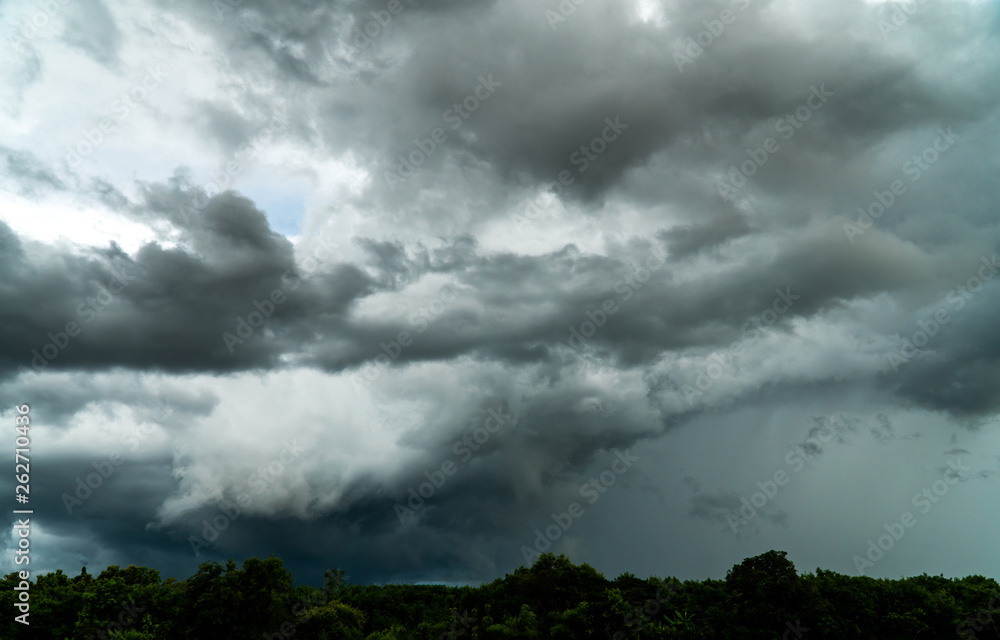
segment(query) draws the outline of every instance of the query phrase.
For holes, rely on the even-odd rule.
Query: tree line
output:
[[[0,605],[7,614],[0,627],[3,639],[66,640],[114,639],[145,640],[353,639],[358,640],[630,639],[818,640],[878,637],[893,640],[920,638],[999,639],[1000,586],[994,579],[976,576],[959,579],[925,575],[899,579],[858,578],[820,569],[799,574],[784,552],[771,551],[736,564],[723,579],[691,580],[651,577],[643,580],[628,572],[610,580],[586,564],[576,565],[563,555],[543,554],[529,567],[522,567],[488,584],[457,587],[406,584],[348,585],[341,570],[327,570],[323,588],[296,584],[280,558],[249,558],[243,564],[207,562],[186,580],[162,579],[156,569],[110,566],[95,577],[84,568],[73,578],[60,571],[38,575],[31,587],[31,625],[14,623],[20,579],[13,572],[0,581]]]

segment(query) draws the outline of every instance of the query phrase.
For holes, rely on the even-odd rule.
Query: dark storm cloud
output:
[[[456,16],[455,29],[445,32],[423,23],[412,25],[406,35],[427,47],[419,57],[401,60],[355,98],[391,114],[393,137],[385,140],[387,118],[366,119],[369,124],[351,128],[358,137],[378,121],[364,142],[355,136],[352,146],[388,145],[385,164],[394,166],[397,153],[412,149],[412,139],[441,124],[441,114],[469,93],[480,74],[491,72],[504,85],[462,126],[476,141],[453,135],[435,160],[466,155],[496,164],[496,172],[510,181],[526,178],[533,183],[551,183],[562,169],[576,173],[572,153],[602,133],[604,118],[618,116],[630,127],[577,181],[570,191],[596,197],[617,183],[627,168],[644,164],[654,152],[683,154],[685,164],[693,160],[679,134],[707,130],[716,133],[710,153],[714,161],[743,159],[744,137],[756,124],[770,126],[809,99],[810,86],[823,84],[836,94],[797,135],[797,150],[777,157],[778,168],[801,166],[803,148],[848,159],[880,138],[925,125],[960,122],[981,117],[995,102],[994,96],[955,80],[956,94],[942,93],[938,83],[916,73],[916,63],[867,46],[845,47],[837,32],[826,33],[821,41],[804,42],[782,31],[768,42],[740,47],[766,27],[753,17],[764,5],[749,9],[748,20],[707,53],[696,72],[680,73],[670,61],[671,50],[660,44],[701,25],[698,16],[671,24],[667,34],[637,30],[640,46],[624,49],[608,33],[627,31],[622,14],[594,6],[594,12],[579,11],[565,29],[551,33],[532,11],[493,12],[485,22],[473,23]],[[516,38],[519,55],[496,57],[490,45],[470,52],[465,44],[470,36],[500,47],[502,37]],[[814,183],[819,171],[807,165],[796,172],[770,171],[770,181]],[[587,64],[603,56],[612,66],[596,82],[587,77]],[[328,135],[341,140],[338,121],[327,122]],[[413,96],[407,105],[398,100],[400,90]],[[381,39],[361,55],[375,55]],[[397,100],[379,98],[391,91]],[[789,71],[774,74],[774,65]]]
[[[548,500],[525,496],[515,481],[515,472],[503,470],[502,459],[484,467],[472,466],[463,470],[411,516],[400,518],[394,507],[406,508],[407,494],[399,495],[374,482],[361,481],[350,487],[351,501],[333,512],[289,527],[289,521],[243,514],[212,543],[198,548],[201,560],[256,553],[276,544],[287,550],[292,565],[300,567],[305,577],[316,581],[323,565],[329,561],[331,548],[351,548],[351,553],[338,558],[337,563],[361,581],[427,580],[429,576],[458,581],[478,581],[483,576],[493,574],[521,554],[519,547],[533,537],[531,520],[525,516],[526,509],[549,506]],[[217,506],[186,514],[185,522],[155,529],[191,553],[190,536],[201,537],[207,521],[223,512]],[[544,491],[561,496],[555,500],[581,500],[578,489],[588,478],[585,472],[563,476],[560,483],[548,478]],[[599,456],[606,467],[612,454]],[[517,462],[510,455],[505,463]],[[594,464],[589,471],[602,470]],[[521,475],[529,471],[519,467]]]
[[[976,280],[979,276],[972,270],[971,285],[979,290],[975,293],[969,290],[967,280],[948,292],[930,311],[944,311],[945,323],[939,323],[925,310],[915,318],[912,325],[901,332],[902,337],[914,346],[913,341],[922,332],[926,335],[925,327],[935,332],[918,352],[901,347],[892,354],[897,356],[896,370],[891,369],[885,373],[885,384],[908,401],[934,409],[947,411],[975,425],[978,418],[995,412],[1000,403],[994,391],[1000,380],[1000,341],[995,330],[995,319],[1000,311],[1000,290],[995,279],[979,285]]]
[[[676,257],[683,257],[696,252],[716,247],[730,240],[749,234],[752,230],[747,221],[745,215],[731,208],[731,205],[720,198],[718,205],[720,210],[718,214],[709,218],[708,222],[676,227],[664,233],[670,253]]]
[[[754,2],[690,70],[677,70],[670,45],[704,28],[701,21],[718,11],[695,2],[670,5],[667,31],[629,25],[624,12],[595,4],[578,10],[564,28],[549,30],[541,7],[483,2],[452,11],[438,5],[407,6],[362,49],[345,44],[344,65],[378,64],[377,79],[344,70],[329,80],[325,111],[330,114],[309,135],[320,134],[331,150],[352,149],[381,176],[398,165],[397,156],[414,150],[413,141],[440,126],[449,136],[424,169],[488,161],[504,182],[546,184],[568,169],[577,178],[567,193],[596,198],[619,183],[628,167],[643,166],[655,153],[680,156],[688,167],[741,161],[752,129],[763,126],[775,137],[774,120],[790,115],[810,97],[810,87],[823,86],[836,94],[800,128],[755,184],[775,190],[818,187],[816,176],[825,176],[832,197],[854,173],[855,160],[874,143],[893,134],[941,124],[958,125],[981,118],[996,103],[996,91],[954,76],[942,79],[952,85],[943,91],[939,79],[919,72],[920,60],[903,58],[864,39],[858,46],[845,46],[843,37],[865,24],[877,35],[877,14],[864,3],[851,3],[817,39],[803,41],[790,29],[768,25],[761,16],[768,4]],[[290,42],[303,52],[292,71],[281,76],[286,83],[312,85],[328,61],[331,44],[350,42],[355,31],[373,20],[369,12],[385,10],[379,3],[356,3],[347,9],[327,4],[281,6],[247,2],[220,18],[204,7],[191,8],[200,24],[232,34],[233,58],[239,60],[239,49],[260,41],[261,35],[237,28],[241,16],[253,16],[259,30],[273,30],[270,47]],[[492,73],[502,86],[453,132],[442,116],[474,91],[481,76]],[[605,118],[619,117],[629,128],[579,175],[585,156],[573,154],[601,135]],[[949,34],[920,22],[930,41],[930,46],[945,46]],[[431,186],[435,178],[425,170],[402,190]],[[398,202],[383,180],[375,180],[373,190],[393,202]],[[420,56],[390,56],[390,47],[421,50]],[[634,44],[625,48],[613,33],[628,33]],[[707,147],[698,131],[713,135]],[[495,56],[497,50],[517,51],[511,55]]]
[[[733,491],[722,491],[712,492],[704,490],[696,479],[688,477],[684,479],[687,487],[692,493],[689,502],[688,516],[718,525],[719,529],[738,538],[757,535],[761,532],[757,517],[771,525],[786,526],[788,514],[770,504],[766,504],[744,523],[739,515],[741,508],[745,508],[743,502],[747,497]]]
[[[414,455],[406,461],[331,479],[303,471],[306,516],[292,517],[290,504],[267,503],[244,516],[207,551],[222,556],[281,551],[294,567],[314,569],[334,557],[361,579],[492,576],[520,560],[519,544],[618,448],[645,445],[703,412],[662,403],[682,359],[697,360],[742,340],[769,309],[776,313],[767,348],[749,349],[731,377],[760,372],[751,391],[718,387],[713,410],[750,405],[767,412],[800,396],[868,394],[879,404],[894,398],[976,424],[998,409],[997,287],[991,282],[897,374],[873,348],[917,331],[926,307],[972,273],[958,256],[985,251],[996,236],[995,141],[998,58],[994,38],[977,27],[994,9],[967,3],[925,4],[894,41],[879,34],[877,9],[859,1],[813,7],[802,16],[785,15],[778,3],[754,0],[698,58],[678,69],[676,53],[727,5],[691,1],[663,3],[665,26],[636,22],[625,3],[589,1],[553,30],[546,19],[547,2],[409,1],[360,49],[354,43],[386,3],[245,0],[230,10],[220,3],[164,2],[160,7],[215,43],[222,92],[188,100],[183,119],[207,147],[228,158],[276,112],[288,117],[283,141],[324,160],[348,156],[366,176],[359,191],[336,196],[392,233],[349,238],[360,258],[333,257],[314,273],[303,273],[290,241],[273,230],[262,207],[234,191],[210,196],[183,169],[161,182],[140,182],[135,197],[109,179],[78,180],[85,196],[150,227],[160,236],[131,253],[116,247],[70,251],[20,237],[0,222],[3,326],[0,365],[11,375],[75,320],[83,329],[45,365],[45,374],[10,378],[2,393],[11,402],[31,394],[55,424],[64,426],[94,398],[129,406],[141,420],[162,400],[177,407],[164,430],[219,414],[218,395],[116,388],[113,382],[63,378],[97,371],[231,374],[305,365],[358,378],[402,331],[414,338],[389,365],[397,377],[361,384],[377,399],[434,404],[420,423],[390,437]],[[178,567],[193,566],[188,538],[219,512],[210,504],[182,510],[147,530],[167,500],[191,489],[176,472],[196,464],[188,453],[135,458],[74,516],[54,519],[51,530],[69,536],[80,526],[102,546]],[[413,523],[401,523],[393,508],[445,460],[494,401],[516,395],[492,376],[523,381],[531,394],[516,427],[498,434],[429,500]],[[520,242],[555,233],[538,224],[487,250],[486,223],[508,221],[522,194],[547,188],[565,170],[574,182],[558,194],[566,224],[589,223],[600,233],[621,230],[619,246],[584,250],[576,227],[542,250],[523,251]],[[854,243],[842,228],[931,143],[939,127],[955,127],[963,137]],[[15,192],[32,195],[73,184],[27,151],[2,147]],[[100,63],[113,66],[122,43],[104,5],[99,9],[67,39]],[[721,529],[742,495],[735,489],[705,490],[693,479],[681,512]],[[55,498],[93,463],[86,455],[59,459],[60,471],[43,472],[49,512],[65,511]],[[448,135],[410,179],[393,188],[384,177],[439,128]],[[782,146],[732,194],[720,195],[719,184],[753,158],[769,137]],[[238,325],[279,289],[286,298],[250,338],[239,335]],[[820,436],[853,447],[854,422],[829,432],[813,425],[799,446],[818,456]],[[864,428],[883,445],[902,438],[890,410]],[[465,119],[449,120],[486,79],[499,83]],[[576,338],[608,300],[618,308],[590,337]],[[105,304],[98,299],[119,270],[135,277]],[[780,506],[768,505],[762,520],[785,526],[791,519]],[[444,396],[463,383],[471,406],[452,406]],[[324,417],[330,433],[353,428],[338,415]],[[431,318],[430,306],[448,285],[455,292]],[[210,489],[231,497],[233,480],[221,476]],[[315,447],[309,463],[326,467],[328,451]],[[431,391],[412,380],[429,371],[438,387]],[[323,489],[343,490],[335,504],[320,503]],[[908,37],[921,39],[919,57],[901,45]],[[20,88],[36,77],[26,65]],[[713,486],[738,487],[721,476]]]
[[[468,533],[448,527],[398,530],[398,520],[379,529],[371,525],[370,516],[381,517],[385,504],[371,514],[360,509],[348,515],[332,515],[307,523],[298,522],[292,527],[289,522],[254,516],[241,516],[208,548],[199,548],[199,556],[193,555],[187,536],[200,536],[204,529],[203,520],[219,515],[218,509],[206,510],[193,517],[190,528],[160,532],[155,547],[148,541],[145,547],[163,555],[166,561],[180,569],[178,577],[193,574],[198,564],[210,560],[223,562],[230,557],[266,556],[276,549],[282,549],[282,558],[298,580],[316,585],[323,584],[322,572],[335,565],[346,570],[352,583],[384,583],[396,581],[421,582],[448,580],[460,583],[477,583],[500,571],[500,565],[489,551],[498,550],[514,557],[518,552],[508,540],[498,536],[488,540],[485,535],[479,539],[481,545],[469,545]],[[478,525],[485,529],[503,525],[499,518],[483,514],[488,521],[466,517],[466,526]]]
[[[783,322],[839,305],[844,300],[917,286],[927,279],[926,258],[904,245],[894,251],[870,244],[829,243],[829,229],[821,227],[767,261],[748,266],[736,264],[711,277],[680,282],[673,274],[673,263],[655,260],[656,245],[637,246],[618,259],[585,255],[571,247],[556,254],[531,257],[508,254],[482,256],[470,238],[460,238],[443,249],[406,254],[401,245],[361,240],[380,279],[378,285],[357,265],[338,265],[331,271],[308,277],[300,276],[288,241],[271,230],[265,217],[250,201],[229,193],[209,199],[178,174],[168,185],[146,185],[143,202],[131,212],[140,219],[165,219],[179,225],[190,250],[147,243],[133,257],[114,249],[88,257],[61,255],[41,246],[26,254],[12,238],[4,255],[15,264],[14,294],[25,300],[31,291],[45,291],[33,305],[12,313],[4,356],[11,363],[29,366],[52,340],[46,332],[60,333],[69,321],[82,326],[82,334],[54,359],[42,354],[54,369],[120,366],[148,369],[233,371],[256,367],[275,367],[283,354],[298,356],[334,372],[361,365],[379,353],[379,345],[407,331],[421,334],[401,354],[399,363],[457,357],[466,353],[517,360],[543,358],[565,360],[565,350],[588,317],[609,302],[622,313],[611,318],[576,355],[592,350],[630,365],[655,360],[662,351],[730,343],[752,318],[773,307],[788,308]],[[435,317],[420,306],[373,320],[354,315],[354,304],[377,291],[389,293],[430,273],[451,277],[459,297]],[[238,323],[275,289],[288,295],[260,334],[234,346],[222,334],[236,335]],[[105,289],[113,283],[116,263],[139,274],[115,295]]]
[[[28,251],[11,235],[3,255],[15,264],[12,294],[25,301],[34,290],[37,301],[11,313],[4,355],[8,361],[25,365],[52,340],[46,332],[60,333],[73,321],[83,330],[57,358],[50,358],[53,369],[93,365],[186,370],[233,370],[275,363],[280,354],[299,350],[303,345],[288,338],[320,335],[317,346],[318,360],[334,370],[369,359],[380,342],[414,326],[406,317],[373,322],[352,320],[348,314],[350,303],[373,290],[373,283],[355,266],[341,265],[332,272],[300,279],[287,241],[271,231],[265,217],[249,201],[228,193],[206,200],[204,208],[186,217],[181,208],[194,206],[203,192],[184,192],[177,183],[147,187],[146,207],[135,215],[165,217],[181,224],[192,251],[147,243],[133,258],[114,248],[88,257],[63,255],[39,245]],[[570,253],[530,259],[511,255],[488,259],[477,255],[468,241],[460,240],[452,246],[404,263],[399,247],[367,243],[374,265],[390,275],[385,285],[392,285],[404,268],[410,280],[426,273],[449,273],[486,308],[486,314],[470,313],[457,305],[430,324],[420,342],[407,352],[404,360],[451,357],[474,350],[500,352],[569,340],[569,328],[585,320],[584,312],[610,298],[624,305],[637,291],[623,279],[630,273],[625,262]],[[594,339],[596,344],[611,346],[620,338],[647,350],[653,337],[642,333],[666,322],[675,328],[670,347],[707,314],[717,315],[720,305],[731,308],[728,290],[674,288],[652,281],[640,302],[633,303],[624,326],[611,326]],[[253,301],[265,299],[276,288],[287,292],[288,298],[267,326],[275,335],[251,341],[229,354],[222,333],[236,332],[236,319],[253,311]],[[752,311],[770,304],[771,292],[761,286],[755,299],[729,320],[734,326]],[[663,311],[655,307],[680,295],[688,298],[687,311]],[[525,277],[535,285],[511,299],[509,284]],[[556,306],[542,314],[534,310],[543,299]],[[136,272],[116,281],[115,266]],[[508,319],[496,321],[501,310]]]
[[[38,370],[120,366],[184,371],[207,370],[234,370],[275,364],[284,349],[282,334],[295,333],[294,321],[268,327],[278,331],[278,340],[256,340],[235,350],[228,350],[222,334],[236,331],[238,320],[255,310],[253,302],[265,300],[277,289],[288,295],[280,310],[293,319],[324,314],[331,323],[370,284],[355,267],[344,265],[329,274],[303,282],[296,269],[289,241],[271,231],[264,215],[249,200],[227,193],[208,199],[183,230],[193,252],[150,243],[130,257],[115,247],[82,255],[63,254],[37,243],[22,244],[4,224],[3,260],[10,265],[8,316],[0,356],[10,372],[19,365]],[[180,205],[191,207],[193,196],[205,197],[203,193],[183,193],[174,185],[148,189],[146,215],[185,218]]]
[[[34,402],[44,407],[46,423],[53,426],[65,427],[68,419],[99,401],[127,407],[138,422],[152,422],[168,426],[175,426],[181,422],[210,415],[220,400],[205,390],[194,392],[171,386],[155,392],[146,389],[136,380],[126,382],[116,377],[109,378],[84,374],[62,374],[57,376],[21,378],[0,388],[0,398],[8,405],[14,405],[30,395]]]
[[[246,508],[218,538],[205,524],[233,507],[220,500],[152,527],[157,537],[147,544],[158,548],[164,538],[176,544],[176,554],[191,551],[190,537],[208,536],[197,546],[201,559],[253,553],[283,539],[292,565],[302,567],[308,578],[333,546],[350,545],[352,557],[337,562],[364,580],[419,579],[445,572],[450,579],[473,579],[496,570],[495,562],[481,545],[498,550],[503,556],[518,557],[520,540],[530,529],[523,513],[527,505],[546,506],[555,494],[560,499],[580,499],[579,487],[596,472],[605,469],[614,455],[610,447],[623,445],[623,430],[643,430],[640,416],[625,411],[616,416],[617,425],[587,409],[571,412],[564,409],[574,394],[569,389],[546,400],[532,418],[516,414],[517,398],[485,397],[466,413],[445,406],[448,414],[439,416],[439,431],[422,430],[410,434],[409,444],[426,452],[419,463],[397,469],[393,478],[363,476],[345,486],[337,508],[299,522],[281,538],[279,525],[290,521],[282,509],[269,510],[267,519]],[[457,464],[459,471],[422,504],[402,519],[396,507],[414,507],[409,489],[428,481],[425,472],[437,472],[446,460]],[[504,417],[503,427],[475,451],[455,452],[453,444],[470,442],[469,435],[491,415]],[[237,501],[242,485],[231,492],[225,490],[222,500]],[[305,465],[315,464],[316,451],[308,451]],[[250,505],[259,502],[261,496],[251,490]],[[294,559],[312,557],[312,568]],[[316,534],[327,542],[318,548]],[[131,522],[147,514],[128,516]]]
[[[118,466],[113,465],[108,455],[83,456],[53,459],[40,464],[33,460],[33,509],[45,512],[44,522],[39,524],[45,534],[58,537],[63,543],[48,550],[46,560],[53,569],[60,568],[72,575],[82,566],[89,566],[94,574],[103,569],[106,563],[136,564],[156,567],[166,576],[182,578],[194,573],[198,563],[190,561],[174,540],[147,527],[163,497],[174,489],[175,481],[170,456],[115,458],[123,460]],[[1,486],[13,492],[13,484],[5,478]],[[113,453],[127,453],[127,448],[123,447]]]

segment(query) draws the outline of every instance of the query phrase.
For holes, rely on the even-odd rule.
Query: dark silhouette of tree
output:
[[[93,636],[131,640],[243,640],[252,638],[326,640],[491,640],[504,639],[720,640],[775,639],[841,640],[847,638],[1000,640],[1000,584],[981,575],[958,579],[924,575],[896,580],[848,576],[825,570],[800,575],[784,552],[770,551],[734,565],[724,580],[680,581],[673,578],[639,578],[629,572],[609,581],[588,564],[576,565],[563,555],[544,554],[530,567],[522,567],[490,583],[474,587],[449,587],[437,585],[351,585],[341,569],[326,570],[323,588],[295,584],[280,558],[247,559],[240,568],[235,562],[202,564],[187,580],[162,579],[155,569],[109,566],[95,578],[85,568],[72,579],[61,571],[37,576],[31,583],[31,627],[14,623],[12,615],[0,622],[2,640],[85,640]],[[23,586],[16,572],[0,578],[0,607],[12,612]]]

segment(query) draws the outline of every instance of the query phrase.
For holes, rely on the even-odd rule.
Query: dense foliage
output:
[[[672,638],[750,639],[949,638],[999,639],[1000,589],[996,581],[978,576],[956,579],[925,575],[897,580],[852,577],[822,570],[799,575],[783,552],[771,551],[733,566],[724,580],[687,581],[622,575],[610,581],[588,565],[574,565],[563,555],[543,554],[533,565],[476,588],[423,585],[348,585],[339,570],[327,571],[325,587],[297,586],[279,558],[249,559],[240,568],[234,563],[206,563],[188,580],[161,579],[157,571],[139,567],[109,567],[95,578],[85,570],[72,579],[61,571],[40,575],[30,588],[30,628],[14,622],[20,579],[12,573],[0,581],[0,606],[8,612],[0,626],[3,639],[86,640],[90,638],[228,640],[300,638],[304,640],[347,639],[364,640],[562,638],[639,639]]]

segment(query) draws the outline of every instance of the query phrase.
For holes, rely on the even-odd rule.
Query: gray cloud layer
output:
[[[801,477],[848,474],[850,456],[926,442],[919,458],[934,469],[947,446],[923,433],[978,438],[998,410],[997,271],[997,12],[994,4],[960,1],[925,4],[892,30],[893,4],[850,2],[821,7],[777,2],[586,2],[553,28],[544,2],[406,2],[372,38],[360,38],[387,3],[245,2],[220,14],[208,3],[164,2],[131,12],[100,4],[64,17],[73,26],[56,39],[123,77],[133,45],[154,47],[190,73],[191,87],[208,73],[211,94],[175,84],[147,107],[164,128],[162,154],[140,178],[121,180],[118,155],[94,153],[96,169],[67,167],[59,153],[74,137],[32,147],[0,139],[4,191],[35,203],[66,196],[150,232],[135,248],[45,242],[0,219],[1,396],[8,403],[26,401],[60,434],[86,434],[105,421],[116,429],[155,424],[155,433],[78,513],[67,514],[60,496],[90,471],[100,450],[74,451],[54,442],[37,476],[47,532],[60,537],[50,564],[129,557],[183,572],[195,562],[188,543],[274,454],[265,442],[267,412],[240,410],[294,378],[296,429],[309,451],[255,495],[241,519],[205,553],[240,555],[277,551],[301,567],[344,564],[358,579],[484,579],[522,563],[520,548],[622,450],[638,451],[640,461],[563,543],[565,549],[614,570],[637,570],[657,543],[653,530],[637,536],[635,557],[602,546],[615,513],[642,529],[648,513],[692,549],[691,558],[653,562],[657,570],[701,576],[780,538],[810,561],[847,571],[851,564],[807,539],[822,502],[798,481],[730,546],[725,519],[791,446],[815,435],[814,419],[841,412],[854,424]],[[497,407],[517,412],[517,426],[497,433],[406,523],[394,510]],[[278,208],[253,197],[272,176],[307,180],[327,201],[306,207],[301,240],[279,231]],[[23,118],[31,86],[45,81],[28,55],[11,63],[9,112]],[[742,433],[748,423],[760,428],[752,447],[762,458],[730,465],[719,433]],[[882,517],[876,512],[843,516],[842,533],[861,543]],[[211,185],[186,166],[234,167],[234,185]],[[247,145],[277,113],[287,125],[247,156]],[[172,157],[171,134],[200,141],[189,159]],[[729,7],[734,20],[712,39],[699,35]],[[704,468],[679,472],[684,451],[704,457]],[[333,165],[364,175],[343,188]],[[400,159],[424,158],[409,176],[398,176]],[[207,50],[214,63],[207,72],[189,63]],[[26,44],[45,61],[46,39]],[[899,571],[925,571],[913,555]],[[165,403],[173,413],[163,420],[149,413]],[[223,452],[242,450],[246,465]],[[984,451],[979,467],[997,463]]]

